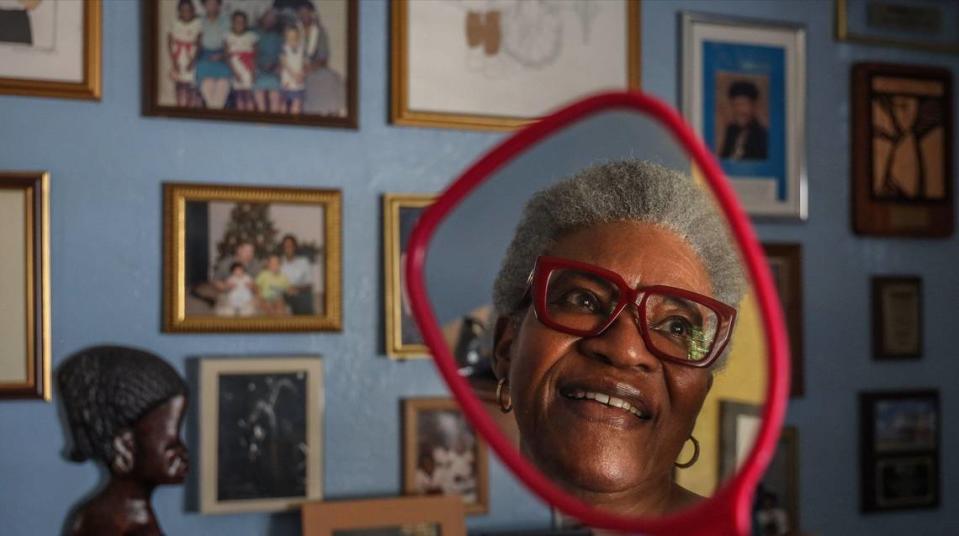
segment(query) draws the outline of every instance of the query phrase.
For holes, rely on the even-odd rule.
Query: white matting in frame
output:
[[[801,25],[682,13],[683,66],[682,71],[682,107],[684,116],[717,158],[747,212],[753,217],[804,220],[807,215],[805,148],[805,31]]]

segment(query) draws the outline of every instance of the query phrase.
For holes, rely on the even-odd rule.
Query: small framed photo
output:
[[[685,117],[705,141],[708,148],[715,154],[748,213],[754,217],[800,220],[806,219],[805,118],[805,30],[802,26],[771,22],[682,12],[682,108]]]
[[[101,0],[17,0],[0,2],[0,94],[100,100],[101,91]]]
[[[322,442],[324,395],[322,362],[319,357],[224,358],[205,358],[200,360],[200,479],[200,504],[202,513],[225,513],[291,510],[303,502],[322,498]]]
[[[357,88],[358,0],[303,0],[279,2],[176,0],[147,0],[144,4],[144,34],[143,115],[265,122],[332,127],[357,128]]]
[[[4,245],[0,259],[0,336],[0,399],[35,399],[50,400],[51,313],[49,223],[49,175],[45,172],[0,172],[0,243]]]
[[[385,343],[387,355],[392,358],[405,358],[428,357],[429,351],[413,317],[404,283],[406,248],[413,229],[422,211],[436,200],[436,196],[432,194],[385,194],[383,198],[383,225],[385,302]]]
[[[404,399],[404,458],[403,471],[404,493],[408,495],[455,495],[461,497],[467,514],[478,514],[487,512],[489,507],[488,471],[488,455],[486,445],[476,434],[466,419],[455,400],[447,398]]]
[[[784,312],[790,344],[791,368],[791,379],[790,396],[799,398],[804,392],[803,320],[802,279],[802,246],[797,243],[763,243],[763,247]]]
[[[425,496],[421,497],[402,497],[379,499],[303,503],[302,516],[303,536],[466,536],[464,503],[456,497],[446,496]]]
[[[940,403],[938,390],[918,390],[910,391],[860,392],[861,505],[864,512],[876,511],[939,507],[939,483]]]
[[[921,357],[923,336],[921,279],[914,276],[901,276],[897,277],[873,277],[872,282],[873,322],[873,338],[874,356],[879,359],[905,359]]]
[[[577,98],[602,90],[640,88],[640,0],[633,0],[485,3],[467,3],[443,0],[392,1],[391,27],[391,122],[400,125],[496,130],[512,129],[524,125]]]
[[[937,52],[959,53],[959,5],[949,0],[835,0],[836,40],[869,45],[889,46]]]
[[[164,187],[164,263],[165,267],[164,330],[170,332],[266,331],[332,331],[341,330],[341,193],[335,190],[166,183]]]
[[[853,224],[855,232],[864,235],[887,236],[949,237],[954,230],[952,129],[953,111],[951,71],[943,68],[875,63],[854,64],[852,75],[852,140]]]

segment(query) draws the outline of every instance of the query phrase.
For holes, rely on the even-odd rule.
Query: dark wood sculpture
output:
[[[151,504],[152,493],[158,485],[183,483],[188,469],[187,451],[180,437],[180,430],[187,403],[186,384],[177,372],[158,356],[136,349],[113,346],[100,346],[87,349],[72,356],[61,365],[56,376],[74,446],[70,458],[78,463],[92,458],[104,464],[109,473],[108,481],[95,495],[75,509],[66,526],[66,533],[73,536],[162,535]]]

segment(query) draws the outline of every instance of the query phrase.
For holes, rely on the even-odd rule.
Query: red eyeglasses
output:
[[[612,325],[629,303],[636,305],[635,321],[647,349],[661,359],[695,367],[710,367],[728,344],[736,316],[736,309],[714,299],[683,289],[662,285],[632,288],[615,272],[585,263],[556,257],[539,256],[530,277],[530,287],[537,319],[551,329],[581,337],[598,336]]]

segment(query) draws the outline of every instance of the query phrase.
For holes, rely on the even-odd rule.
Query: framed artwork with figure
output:
[[[1,0],[0,5],[0,94],[99,100],[101,92],[101,0]]]
[[[852,137],[853,227],[857,234],[880,236],[950,237],[954,231],[953,178],[953,122],[952,73],[945,68],[875,63],[860,63],[853,66],[851,99],[852,117]]]
[[[397,0],[391,3],[391,122],[400,125],[493,130],[508,130],[524,125],[577,98],[606,89],[640,88],[640,0],[538,2],[482,0],[470,3],[446,0]]]
[[[147,0],[144,5],[143,115],[265,122],[315,126],[357,128],[357,108],[358,0]]]
[[[718,159],[745,209],[752,217],[805,220],[807,212],[805,153],[805,30],[803,26],[774,22],[682,12],[682,113]]]

